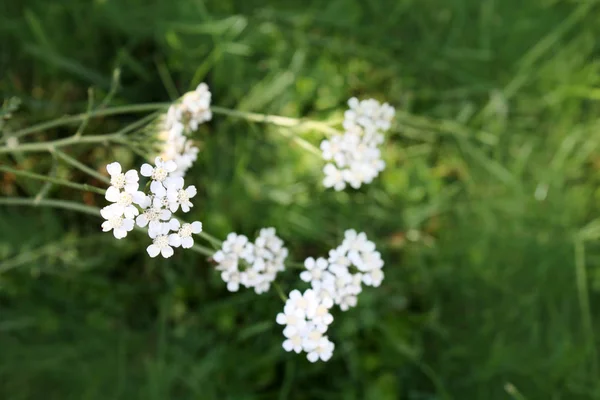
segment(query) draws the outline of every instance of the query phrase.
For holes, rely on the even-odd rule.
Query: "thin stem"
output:
[[[287,297],[284,293],[280,285],[275,281],[273,282],[273,286],[276,290],[279,296],[284,303],[287,301]]]
[[[88,191],[93,192],[100,194],[104,194],[106,191],[103,189],[90,185],[84,184],[80,184],[57,178],[49,176],[39,174],[27,171],[18,170],[10,167],[4,166],[0,166],[0,171],[12,173],[18,176],[22,176],[43,181],[65,186],[77,189],[84,191]]]
[[[46,199],[42,199],[37,202],[31,198],[5,197],[0,199],[0,204],[4,205],[19,206],[47,207],[65,209],[99,217],[100,215],[100,211],[97,207],[88,206],[70,201]],[[203,246],[196,244],[190,249],[196,252],[205,255],[209,257],[213,255],[214,251]],[[143,228],[136,227],[137,230],[145,231],[145,229]]]
[[[85,173],[105,183],[110,183],[109,178],[88,167],[74,158],[61,151],[57,149],[54,149],[51,151],[64,161]]]
[[[94,110],[88,113],[83,113],[70,116],[67,116],[46,122],[22,129],[11,134],[10,137],[19,138],[34,133],[61,126],[80,122],[88,118],[100,117],[105,116],[132,113],[152,111],[158,110],[162,108],[166,108],[172,103],[147,103],[143,104],[138,104]]]
[[[88,242],[96,242],[102,239],[101,235],[93,235],[86,237],[77,239],[74,243],[61,241],[47,244],[34,250],[22,253],[0,264],[0,274],[4,273],[9,270],[13,269],[23,264],[34,261],[46,255],[64,253],[63,245],[69,245],[76,246]],[[104,238],[106,238],[103,234]]]
[[[77,137],[81,136],[85,130],[87,126],[93,106],[94,100],[94,91],[92,87],[88,88],[88,104],[85,116],[76,132],[75,135]]]
[[[221,241],[209,234],[204,231],[202,231],[197,235],[203,238],[209,242],[214,246],[218,248],[220,248],[222,245],[222,241]]]
[[[85,205],[70,201],[47,199],[42,199],[36,202],[36,200],[32,198],[8,197],[0,197],[0,204],[15,206],[20,206],[47,207],[64,209],[96,216],[101,216],[98,208]]]
[[[4,153],[27,152],[51,152],[53,148],[57,148],[82,143],[102,143],[106,144],[110,142],[114,142],[123,144],[123,142],[120,135],[114,134],[108,134],[106,135],[84,136],[79,137],[73,136],[66,138],[47,142],[35,143],[28,143],[22,144],[12,147],[6,146],[0,147],[0,154]]]
[[[211,106],[211,111],[216,114],[220,114],[243,119],[250,121],[270,124],[287,127],[296,128],[303,130],[309,130],[314,129],[319,130],[325,133],[334,134],[340,133],[337,130],[331,127],[326,123],[318,121],[309,120],[272,115],[240,111],[215,106]]]
[[[284,127],[283,129],[279,131],[282,135],[292,140],[298,144],[298,145],[311,153],[320,157],[322,156],[322,152],[315,146],[309,142],[299,136],[295,135],[290,131],[286,131]]]
[[[210,257],[214,255],[214,251],[206,247],[196,244],[194,244],[190,249],[199,253],[207,256]]]

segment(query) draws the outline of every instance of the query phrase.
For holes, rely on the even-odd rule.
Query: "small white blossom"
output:
[[[132,219],[127,218],[123,217],[123,215],[120,209],[115,208],[116,205],[113,204],[105,207],[100,210],[101,215],[106,221],[102,223],[102,229],[105,233],[112,230],[115,238],[120,239],[126,237],[128,232],[134,229],[134,223]]]
[[[180,206],[183,212],[187,213],[193,205],[190,201],[197,193],[195,186],[191,185],[184,189],[184,180],[180,177],[171,177],[165,181],[166,195],[168,202],[168,206],[171,211],[176,212]]]
[[[305,260],[304,265],[307,270],[300,273],[300,277],[303,281],[308,282],[320,280],[324,271],[328,268],[328,262],[323,258],[319,258],[315,259],[310,257]]]
[[[334,135],[320,143],[323,159],[328,162],[323,169],[324,177],[323,186],[339,191],[343,190],[347,184],[356,189],[360,188],[364,184],[371,183],[385,167],[385,163],[381,158],[381,152],[379,148],[384,141],[383,132],[389,130],[395,113],[394,108],[386,103],[382,104],[373,99],[358,101],[355,97],[348,101],[350,109],[346,111],[343,125],[345,133]]]
[[[284,326],[283,334],[286,339],[283,341],[282,346],[288,352],[293,351],[297,353],[304,351],[307,353],[307,357],[312,363],[319,359],[326,361],[332,356],[333,350],[333,345],[324,334],[327,330],[329,325],[333,322],[333,316],[328,312],[334,303],[330,300],[321,300],[313,289],[309,289],[302,293],[297,290],[292,290],[289,295],[284,306],[283,312],[278,314],[276,318],[277,323]]]
[[[213,260],[218,263],[217,269],[223,271],[221,277],[228,285],[228,290],[238,291],[240,284],[247,288],[253,288],[257,294],[261,294],[269,290],[271,283],[275,280],[277,273],[284,270],[284,262],[289,252],[284,246],[282,240],[276,236],[274,228],[263,228],[254,243],[250,242],[246,236],[233,233],[229,234],[221,249],[213,255]]]
[[[125,173],[122,173],[122,168],[119,162],[114,162],[107,165],[106,168],[110,176],[110,185],[115,188],[119,190],[124,190],[128,192],[132,193],[138,190],[139,184],[139,178],[136,170],[130,170]]]
[[[384,277],[382,269],[384,264],[380,253],[376,251],[375,244],[368,239],[365,233],[358,233],[354,230],[347,230],[344,235],[344,239],[338,248],[330,250],[328,260],[323,260],[318,267],[316,261],[310,258],[305,261],[305,270],[300,275],[301,279],[312,284],[311,286],[323,303],[331,301],[345,311],[357,304],[358,296],[362,291],[362,284],[376,287],[380,285]],[[324,313],[324,318],[329,318]],[[322,323],[320,320],[315,323]]]
[[[143,204],[145,201],[145,195],[139,191],[120,191],[116,186],[110,186],[105,193],[105,199],[113,203],[113,208],[118,214],[123,215],[127,218],[132,219],[139,214],[138,209],[132,204]],[[136,190],[137,188],[137,182],[136,184]]]
[[[318,341],[316,346],[307,354],[307,359],[311,362],[315,362],[319,360],[319,359],[325,362],[329,360],[332,357],[335,346],[334,343],[329,340],[327,336],[324,336]]]
[[[148,233],[153,232],[159,231],[161,228],[162,221],[168,221],[171,217],[171,211],[152,205],[144,210],[135,220],[136,224],[140,227],[144,227],[148,224]]]
[[[170,223],[162,223],[158,229],[149,232],[149,236],[153,239],[153,243],[147,247],[147,251],[149,255],[153,258],[161,254],[164,258],[168,258],[172,256],[174,252],[173,248],[170,246],[176,247],[175,240],[169,236],[170,228]]]
[[[170,224],[170,230],[176,232],[170,235],[170,241],[174,243],[174,247],[191,248],[194,244],[192,234],[199,234],[202,230],[202,222],[197,221],[190,223],[186,223],[182,224],[176,219],[172,219],[169,224]]]
[[[150,188],[151,192],[157,196],[162,197],[166,196],[166,190],[163,185],[163,182],[168,178],[170,173],[174,172],[178,168],[174,161],[170,160],[166,161],[162,160],[160,157],[156,157],[155,162],[155,167],[153,167],[149,164],[145,163],[141,167],[140,173],[146,177],[150,177],[152,180]]]

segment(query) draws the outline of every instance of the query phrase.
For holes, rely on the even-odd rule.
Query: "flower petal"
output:
[[[174,161],[170,160],[168,161],[167,161],[163,164],[163,168],[168,172],[170,173],[175,171],[177,169],[177,165]]]
[[[123,220],[122,224],[122,228],[126,230],[126,231],[130,231],[133,230],[134,227],[134,223],[133,219],[129,219],[127,218]]]
[[[193,233],[197,234],[201,232],[202,230],[202,223],[198,221],[196,221],[191,224],[192,230]]]
[[[168,238],[168,242],[170,246],[176,247],[180,247],[181,243],[181,238],[179,235],[175,234],[170,234]]]
[[[134,183],[139,181],[139,177],[137,171],[132,169],[128,171],[124,174],[127,182],[130,183]]]
[[[119,200],[120,190],[113,186],[110,186],[107,190],[105,194],[105,199],[113,203],[118,201]]]
[[[107,165],[106,168],[107,171],[111,176],[120,174],[122,170],[120,163],[116,162],[114,162]]]
[[[174,218],[168,222],[169,224],[170,229],[173,231],[177,231],[181,226],[180,221]]]
[[[191,185],[185,189],[186,194],[190,197],[188,198],[192,198],[197,194],[197,190],[195,186]]]
[[[153,175],[154,169],[150,164],[144,163],[141,167],[140,172],[142,176],[149,177]]]
[[[155,257],[160,253],[160,249],[156,246],[157,245],[151,244],[146,249],[150,257],[154,258]]]
[[[118,239],[121,239],[127,236],[127,231],[123,229],[119,228],[114,228],[113,231],[114,237]]]
[[[187,249],[190,248],[194,245],[194,242],[193,238],[189,237],[186,237],[181,239],[181,245],[182,247]]]
[[[166,196],[166,190],[162,184],[158,181],[152,181],[150,188],[151,192],[154,193],[157,197],[161,197],[161,198]]]
[[[166,246],[161,249],[161,254],[164,258],[168,258],[172,256],[174,253],[174,252],[173,248],[169,246]]]
[[[136,222],[139,227],[144,227],[148,224],[148,220],[145,214],[141,214],[136,218]]]

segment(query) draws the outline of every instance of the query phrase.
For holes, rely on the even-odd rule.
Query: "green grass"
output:
[[[599,1],[513,0],[288,1],[76,1],[8,0],[0,14],[0,94],[19,97],[23,104],[8,123],[11,130],[87,109],[89,87],[94,87],[95,105],[107,98],[113,106],[172,100],[202,80],[210,84],[214,105],[271,114],[339,119],[349,96],[374,97],[394,104],[399,112],[384,151],[387,168],[374,183],[358,191],[324,192],[320,185],[321,161],[278,133],[276,128],[218,116],[200,130],[201,154],[191,173],[200,195],[190,217],[203,221],[206,231],[221,238],[232,230],[251,236],[263,226],[275,226],[296,260],[323,254],[338,242],[345,228],[364,230],[379,246],[386,262],[384,284],[364,291],[355,310],[336,314],[331,333],[337,352],[328,364],[314,364],[281,349],[281,330],[273,321],[282,304],[274,291],[259,297],[250,292],[228,293],[208,262],[196,253],[181,252],[168,261],[147,258],[142,234],[117,242],[99,232],[99,219],[67,211],[0,206],[0,265],[17,257],[18,266],[0,273],[0,398],[12,399],[458,399],[600,399],[598,344],[600,274],[599,215],[600,88]],[[83,182],[95,183],[45,154],[0,155],[0,162]],[[141,160],[121,148],[69,147],[68,154],[96,170],[115,158],[132,167]],[[0,196],[34,196],[44,187],[37,182],[0,175]],[[85,135],[112,132],[134,121],[134,115],[89,120]],[[103,198],[53,186],[45,189],[47,196],[103,206]],[[31,136],[30,140],[60,138],[76,131],[77,125]],[[287,290],[299,285],[298,278],[289,273],[281,284]],[[120,70],[120,83],[113,97],[113,69]],[[308,134],[307,139],[318,144],[319,134]]]

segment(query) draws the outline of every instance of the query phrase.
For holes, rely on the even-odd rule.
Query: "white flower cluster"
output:
[[[182,177],[170,175],[178,168],[173,160],[165,161],[157,156],[154,167],[148,164],[143,164],[140,171],[141,175],[151,179],[150,188],[150,194],[139,191],[139,177],[137,171],[130,170],[123,174],[121,165],[116,161],[106,166],[111,179],[111,185],[106,192],[105,198],[114,204],[104,207],[101,211],[101,215],[107,220],[101,225],[104,232],[112,230],[115,238],[120,239],[126,237],[128,232],[133,230],[135,223],[140,227],[148,227],[148,235],[154,242],[146,248],[150,257],[155,257],[159,254],[166,258],[172,256],[174,252],[173,247],[191,248],[194,243],[192,235],[202,232],[202,224],[198,221],[191,223],[181,223],[171,215],[180,208],[184,212],[188,212],[193,205],[190,200],[196,195],[196,188],[192,185],[184,189],[184,181]]]
[[[329,326],[333,321],[333,317],[329,311],[333,305],[331,298],[320,298],[315,290],[309,289],[302,294],[297,290],[291,291],[284,307],[283,313],[279,313],[276,318],[277,323],[285,326],[283,333],[286,338],[283,343],[283,348],[288,352],[293,351],[297,353],[305,351],[310,362],[315,362],[319,360],[328,361],[332,356],[335,345],[325,334]]]
[[[211,99],[211,94],[208,87],[205,83],[201,83],[196,89],[185,94],[182,98],[180,102],[172,104],[162,122],[164,128],[159,134],[159,138],[163,143],[160,155],[161,159],[174,161],[177,167],[170,175],[184,177],[186,172],[193,164],[196,161],[199,150],[186,135],[198,129],[199,125],[212,119],[212,113],[210,109]]]
[[[395,113],[394,108],[387,103],[381,104],[376,100],[372,99],[360,101],[353,97],[348,102],[350,109],[345,112],[343,125],[345,133],[334,135],[320,144],[324,160],[328,162],[323,169],[325,176],[323,183],[325,187],[332,187],[338,191],[343,190],[347,184],[356,189],[363,184],[371,183],[385,167],[379,147],[384,141],[383,133],[390,129]]]
[[[330,299],[344,311],[357,305],[357,297],[362,291],[362,284],[377,287],[381,284],[384,277],[382,269],[384,264],[380,254],[375,248],[375,244],[368,240],[365,232],[358,233],[354,230],[347,230],[342,244],[334,249],[330,250],[328,259],[320,258],[316,260],[309,258],[305,260],[305,270],[299,275],[304,282],[310,282],[312,287],[320,298]]]
[[[285,325],[283,346],[286,351],[306,352],[308,360],[312,362],[330,360],[335,346],[325,334],[333,320],[330,310],[336,303],[343,312],[357,305],[357,296],[362,290],[362,283],[369,286],[380,286],[384,276],[382,271],[383,263],[380,253],[375,250],[375,244],[368,240],[365,233],[358,233],[353,230],[347,230],[342,244],[329,252],[329,258],[307,258],[304,263],[306,270],[299,275],[302,280],[310,283],[312,287],[301,294],[297,289],[291,292],[285,304],[283,313],[279,313],[276,320],[278,324]],[[352,266],[357,271],[350,271]]]
[[[283,241],[277,236],[274,228],[263,228],[254,243],[249,242],[247,236],[230,233],[223,243],[222,248],[213,255],[213,259],[218,263],[217,270],[221,271],[221,276],[229,291],[235,292],[239,290],[240,284],[247,288],[253,288],[258,295],[269,290],[271,282],[275,280],[277,273],[285,269],[284,262],[289,252],[283,245]]]

